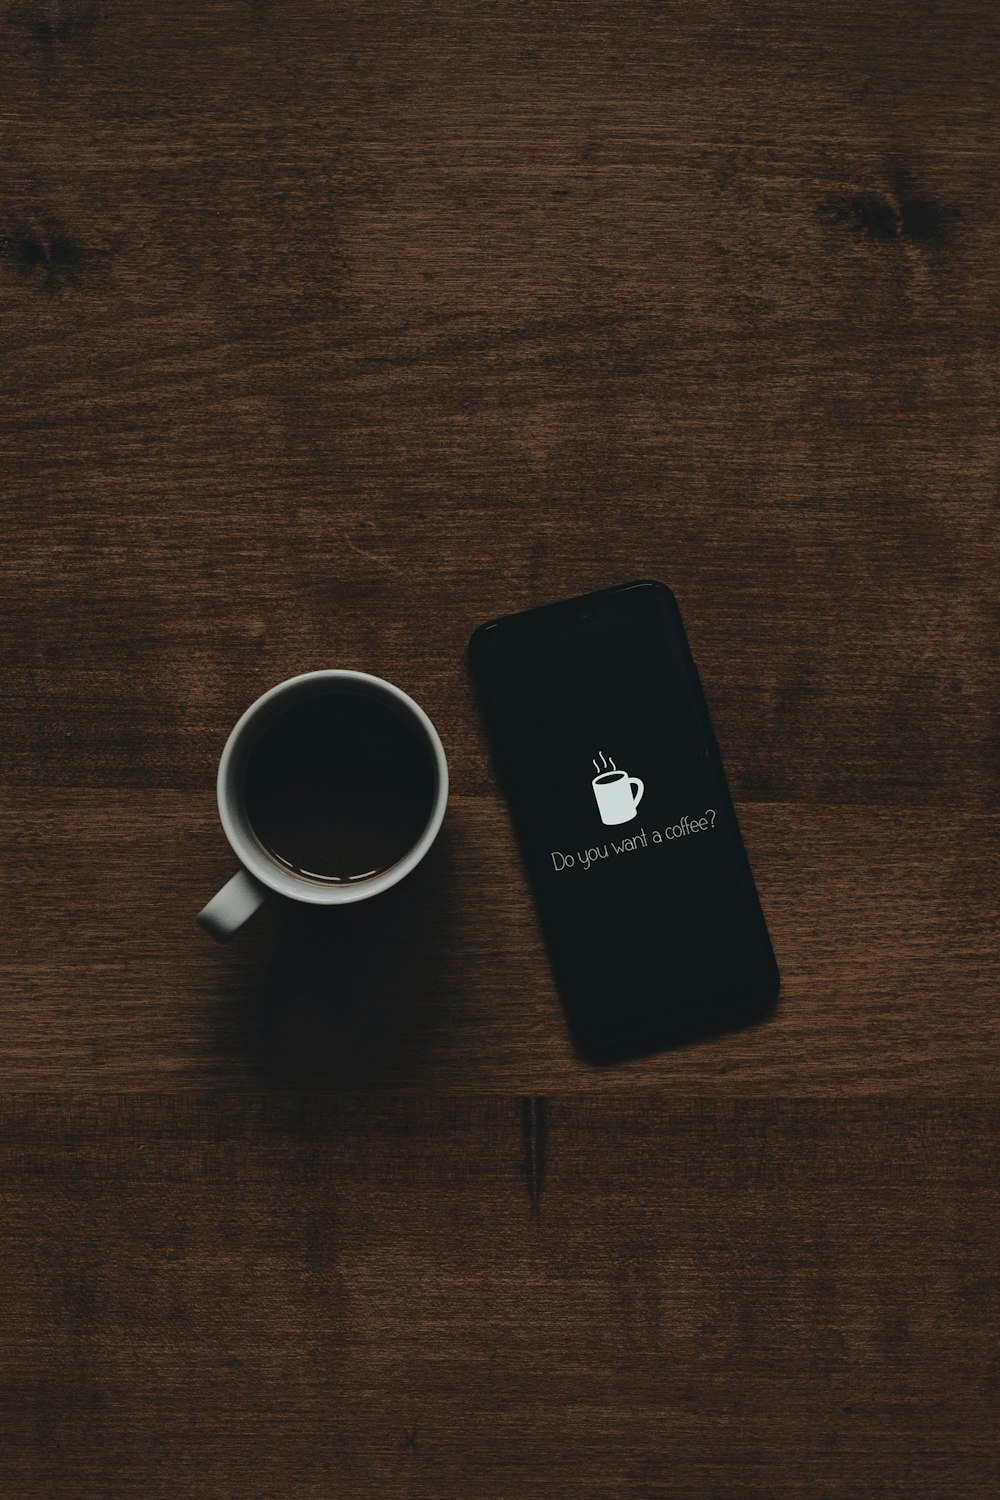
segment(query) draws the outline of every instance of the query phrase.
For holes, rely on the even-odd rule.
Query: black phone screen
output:
[[[469,646],[473,674],[574,1039],[582,1052],[598,1061],[624,1056],[737,1023],[767,1010],[778,993],[778,973],[702,694],[675,600],[662,583],[639,582],[494,621],[477,629]]]

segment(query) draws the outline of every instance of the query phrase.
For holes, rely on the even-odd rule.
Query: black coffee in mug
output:
[[[246,816],[264,850],[283,867],[310,880],[344,885],[380,874],[400,861],[420,839],[436,806],[437,772],[424,735],[410,716],[387,699],[348,688],[320,692],[294,701],[266,725],[249,752],[242,786]]]

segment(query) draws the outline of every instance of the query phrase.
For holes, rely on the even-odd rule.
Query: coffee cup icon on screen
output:
[[[616,763],[600,751],[600,763],[595,756],[593,762],[598,771],[592,782],[595,797],[602,822],[606,825],[615,825],[627,822],[634,818],[644,791],[644,784],[641,779],[617,768]]]

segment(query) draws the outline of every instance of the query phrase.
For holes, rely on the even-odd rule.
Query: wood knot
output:
[[[858,236],[866,236],[870,242],[897,243],[905,240],[922,244],[939,240],[944,236],[951,213],[918,189],[909,173],[897,170],[893,175],[889,191],[858,191],[831,194],[820,203],[818,210],[821,221],[834,226],[841,226]]]

